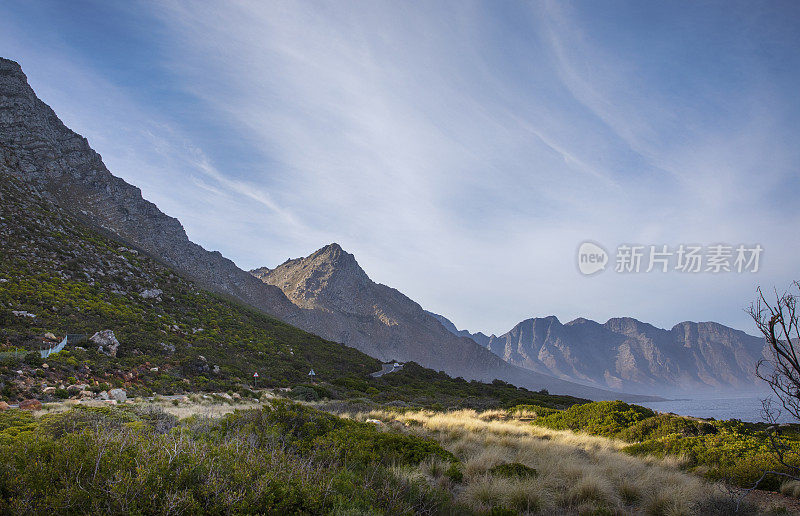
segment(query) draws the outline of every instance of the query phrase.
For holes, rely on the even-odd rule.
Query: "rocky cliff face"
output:
[[[104,165],[100,155],[90,148],[87,140],[69,129],[62,123],[50,107],[37,98],[20,67],[16,62],[0,58],[0,167],[47,192],[61,205],[83,220],[108,232],[133,246],[145,251],[212,290],[229,295],[291,323],[300,317],[298,308],[291,304],[279,289],[263,284],[217,252],[210,252],[190,241],[179,221],[162,213],[155,205],[143,199],[139,189],[112,175]]]
[[[682,322],[668,331],[631,318],[612,318],[604,324],[580,318],[563,325],[555,316],[523,320],[505,334],[484,339],[479,334],[478,339],[488,349],[509,362],[531,370],[565,379],[631,392],[655,393],[674,392],[695,393],[705,391],[753,391],[762,389],[761,382],[755,375],[755,366],[765,351],[764,340],[713,322]]]

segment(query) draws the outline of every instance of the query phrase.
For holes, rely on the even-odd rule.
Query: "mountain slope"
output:
[[[279,287],[294,304],[308,312],[304,321],[306,329],[331,340],[344,342],[383,360],[415,361],[425,366],[469,379],[489,381],[496,378],[533,389],[546,389],[550,391],[598,399],[627,398],[624,394],[598,390],[513,366],[477,344],[471,339],[452,334],[437,319],[415,302],[395,289],[373,282],[358,264],[354,256],[334,243],[316,251],[307,257],[289,260],[273,269],[263,267],[250,272],[266,283]]]
[[[486,338],[476,337],[486,348],[509,362],[535,371],[565,379],[631,392],[663,393],[667,391],[693,393],[704,391],[749,391],[762,390],[755,368],[765,349],[763,340],[714,322],[681,322],[668,331],[631,318],[612,318],[604,324],[580,318],[563,325],[555,316],[523,320],[504,335]],[[450,323],[449,327],[459,335],[472,335],[464,330],[459,331]]]
[[[254,371],[260,373],[260,386],[286,386],[306,381],[308,371],[313,367],[324,381],[349,376],[368,378],[369,373],[380,369],[380,362],[354,349],[322,339],[218,295],[206,291],[145,254],[136,252],[86,227],[40,192],[4,172],[0,165],[0,234],[3,244],[0,256],[0,345],[31,350],[40,349],[45,333],[89,335],[111,329],[119,343],[113,357],[98,351],[98,345],[85,340],[76,347],[70,343],[64,351],[47,359],[50,366],[45,372],[55,382],[65,382],[69,375],[85,381],[97,379],[135,389],[151,389],[162,393],[215,389],[228,390],[251,382]],[[26,385],[12,361],[0,364],[0,388],[4,397],[12,399]],[[40,380],[26,386],[35,389]],[[23,311],[33,316],[19,316]]]

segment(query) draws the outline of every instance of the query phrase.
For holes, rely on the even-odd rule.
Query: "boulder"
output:
[[[0,412],[8,410],[10,408],[9,404],[4,401],[0,401]]]
[[[42,392],[46,395],[52,395],[55,393],[56,389],[55,387],[51,386],[44,388]]]
[[[103,400],[109,400],[109,393],[106,391],[101,391],[97,396],[98,399]]]
[[[89,386],[86,384],[74,384],[67,387],[67,391],[71,394],[79,393],[79,392],[83,391],[88,390]]]
[[[103,330],[96,333],[88,340],[99,346],[98,351],[113,357],[115,357],[120,344],[116,338],[112,330]]]
[[[127,394],[125,390],[120,388],[115,388],[108,391],[108,396],[112,399],[117,401],[121,403],[127,401]]]
[[[78,393],[78,395],[82,398],[91,398],[93,397],[93,393],[91,391],[85,390],[83,390]]]
[[[149,290],[145,290],[140,293],[140,296],[144,299],[158,299],[163,293],[163,291],[159,289],[151,289]]]
[[[37,411],[42,409],[42,405],[40,401],[33,399],[27,399],[29,400],[24,400],[19,403],[19,408],[23,410]]]

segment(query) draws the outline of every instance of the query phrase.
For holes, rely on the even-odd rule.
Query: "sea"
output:
[[[761,400],[768,396],[759,397],[715,398],[681,399],[674,399],[662,401],[646,402],[639,402],[635,404],[650,408],[659,412],[674,413],[680,415],[721,420],[736,419],[747,422],[764,422]],[[784,412],[777,418],[779,423],[786,423],[797,422]],[[773,401],[773,408],[779,408],[780,404]]]

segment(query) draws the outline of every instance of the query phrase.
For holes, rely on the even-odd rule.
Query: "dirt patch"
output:
[[[758,506],[760,510],[766,513],[781,513],[780,509],[783,508],[790,514],[795,515],[800,515],[800,499],[786,496],[778,493],[759,490],[754,490],[747,495],[746,500]]]

